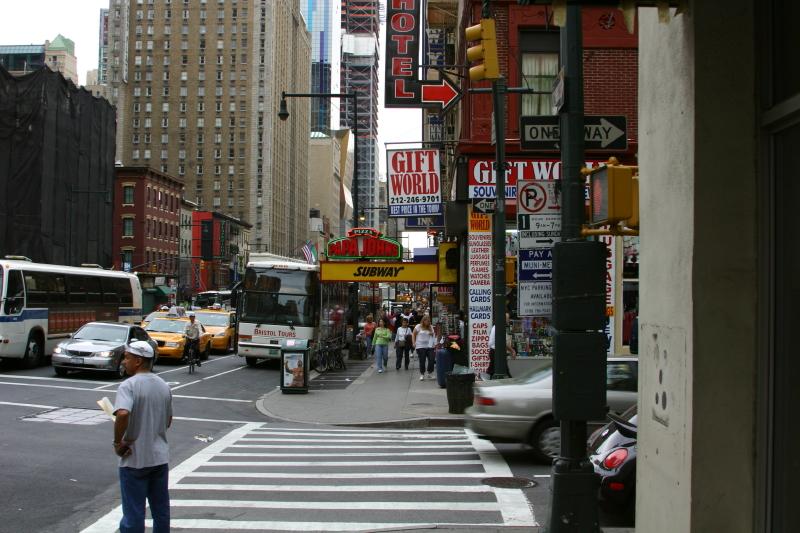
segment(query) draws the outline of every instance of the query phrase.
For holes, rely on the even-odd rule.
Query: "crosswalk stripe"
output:
[[[320,501],[280,501],[272,500],[268,501],[238,500],[180,500],[170,499],[171,508],[180,507],[201,507],[205,508],[214,507],[262,509],[291,509],[314,510],[403,510],[426,511],[500,511],[497,502],[437,502],[415,501],[404,502],[392,501],[366,501],[362,500],[345,502],[341,501],[326,502]]]
[[[398,429],[376,428],[359,428],[358,430],[343,428],[328,428],[311,430],[305,427],[277,427],[265,423],[263,428],[253,430],[252,433],[267,431],[296,432],[313,432],[323,434],[342,432],[357,432],[361,434],[380,433],[410,433],[414,434],[423,431],[419,429]],[[425,428],[423,432],[433,434],[439,434],[448,433],[463,436],[463,429],[429,429]]]
[[[271,473],[255,472],[210,472],[202,471],[187,474],[183,477],[190,478],[196,477],[209,478],[233,478],[288,479],[308,478],[331,479],[361,479],[365,478],[374,479],[384,478],[397,479],[410,478],[414,479],[429,478],[445,479],[450,478],[486,478],[487,474],[483,472],[404,472],[390,473],[380,472],[358,473],[297,473],[275,472]]]
[[[337,452],[334,457],[390,457],[413,456],[443,456],[466,455],[479,455],[473,450],[469,451],[434,451],[412,452]],[[264,453],[224,452],[216,455],[220,457],[263,457]],[[298,457],[297,451],[293,453],[270,453],[269,457]]]
[[[376,485],[372,484],[360,485],[316,485],[256,484],[199,484],[189,483],[174,484],[170,483],[170,490],[210,490],[215,491],[219,490],[242,491],[277,492],[356,492],[360,493],[369,492],[457,492],[462,493],[493,492],[492,488],[485,485]],[[328,479],[320,475],[324,479]]]
[[[459,461],[455,460],[449,461],[445,460],[443,461],[211,461],[207,462],[202,466],[267,466],[290,467],[306,467],[315,466],[326,467],[343,466],[354,467],[358,466],[362,467],[373,466],[442,466],[465,465],[478,465],[482,464],[480,460],[463,460]]]
[[[367,435],[371,437],[382,436],[407,436],[412,435],[421,438],[433,438],[451,436],[464,438],[464,431],[440,430],[424,430],[424,435],[421,430],[403,430],[371,429],[365,430],[343,429],[334,429],[336,428],[314,430],[295,428],[272,428],[270,429],[261,429],[252,431],[251,435],[276,434],[282,434],[286,435],[290,434],[301,435],[324,436],[354,435],[359,436]]]
[[[449,526],[461,528],[466,527],[485,527],[495,523],[446,523],[392,522],[300,522],[278,521],[236,521],[201,519],[171,519],[171,527],[175,529],[200,529],[224,531],[231,530],[296,531],[324,531],[328,532],[353,531],[395,531],[409,529],[418,530],[440,528]],[[146,520],[147,527],[152,527],[152,520]]]
[[[421,450],[426,449],[462,449],[474,451],[470,444],[444,444],[408,446],[409,449]],[[231,448],[244,448],[267,449],[289,449],[293,448],[293,446],[266,444],[235,444],[228,446]],[[305,450],[326,449],[333,449],[340,450],[343,448],[339,445],[327,445],[313,444],[304,447]],[[397,445],[371,445],[361,447],[367,449],[397,449]],[[358,447],[350,447],[347,449],[357,449]]]
[[[450,444],[460,442],[468,444],[469,440],[458,438],[460,439],[435,440],[427,440],[423,441],[410,439],[411,440],[375,439],[326,439],[326,442],[347,443],[384,443],[407,444],[413,444],[423,442],[427,444],[436,443]],[[311,439],[265,438],[241,438],[240,442],[264,442],[262,441],[277,442],[309,443],[313,444],[315,441]]]

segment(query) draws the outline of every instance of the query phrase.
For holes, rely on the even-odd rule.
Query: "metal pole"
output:
[[[501,77],[492,83],[496,155],[495,159],[496,193],[496,203],[493,232],[494,249],[493,310],[495,333],[494,372],[492,378],[499,379],[507,377],[506,317],[505,247],[505,195],[506,173],[505,146],[505,103],[507,84],[505,78]]]
[[[585,162],[583,125],[584,119],[581,10],[580,6],[568,5],[566,23],[560,30],[560,48],[565,80],[565,98],[560,117],[562,173],[561,185],[562,197],[562,240],[574,242],[582,241],[581,230],[584,217],[584,179],[580,171]],[[586,420],[560,420],[561,442],[560,454],[553,464],[553,478],[549,533],[589,533],[599,531],[595,475],[586,455],[587,425]],[[563,401],[562,395],[570,391],[554,387],[554,402]],[[553,357],[571,357],[572,354],[562,354],[557,350]],[[557,299],[554,303],[554,314],[559,303]]]
[[[358,208],[359,204],[359,193],[358,189],[359,183],[359,161],[358,120],[358,94],[354,92],[348,93],[348,97],[353,99],[353,121],[352,125],[354,153],[353,166],[352,191],[353,208],[352,225],[352,229],[359,226],[358,220],[359,214]],[[359,283],[353,283],[348,286],[349,294],[349,299],[351,306],[350,313],[352,324],[352,335],[351,346],[354,346],[357,341],[358,327],[359,293]]]

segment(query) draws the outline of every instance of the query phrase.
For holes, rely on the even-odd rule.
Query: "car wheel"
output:
[[[226,353],[230,353],[234,351],[233,342],[233,336],[230,336],[229,338],[228,345],[226,351]]]
[[[67,376],[68,372],[69,371],[65,368],[61,367],[54,367],[55,374],[60,377],[64,377]]]
[[[44,350],[42,342],[37,335],[31,333],[28,339],[24,356],[22,360],[22,366],[26,369],[32,369],[42,364],[44,360]]]
[[[551,463],[558,455],[560,451],[561,440],[560,427],[558,422],[553,419],[548,419],[538,423],[532,430],[529,439],[529,444],[532,446],[534,455],[538,461],[545,463]]]
[[[254,367],[256,366],[258,362],[258,358],[254,357],[245,357],[246,362],[247,366]]]

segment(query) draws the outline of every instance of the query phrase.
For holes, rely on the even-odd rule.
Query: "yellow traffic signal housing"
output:
[[[594,226],[614,225],[632,218],[634,214],[633,181],[633,175],[638,168],[633,166],[616,165],[611,161],[606,165],[590,173],[590,202],[589,225]],[[636,212],[636,224],[638,227],[638,181],[637,179]]]
[[[632,179],[632,213],[631,217],[627,219],[626,224],[629,228],[635,229],[639,229],[639,176],[635,175]]]
[[[480,44],[471,47],[466,51],[467,60],[471,62],[475,62],[483,60],[483,64],[479,64],[470,68],[469,72],[469,76],[472,81],[491,80],[495,80],[499,78],[499,67],[497,53],[495,20],[490,18],[480,20],[479,24],[468,27],[465,31],[465,37],[467,41],[480,41]]]

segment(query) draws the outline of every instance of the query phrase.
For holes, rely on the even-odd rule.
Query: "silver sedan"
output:
[[[552,366],[548,365],[514,378],[477,382],[474,386],[474,403],[465,412],[465,422],[467,427],[479,435],[492,440],[529,443],[537,459],[543,462],[550,462],[559,453],[560,437],[559,423],[552,416]],[[638,359],[621,357],[607,359],[607,402],[610,410],[620,413],[637,403]],[[597,421],[601,426],[603,421]]]

